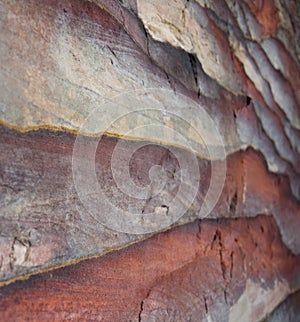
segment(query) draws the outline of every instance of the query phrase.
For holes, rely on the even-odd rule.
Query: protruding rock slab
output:
[[[232,219],[199,221],[179,227],[122,250],[107,255],[101,258],[90,259],[74,265],[34,276],[26,281],[20,281],[0,289],[0,316],[5,320],[27,319],[34,320],[89,319],[114,321],[118,320],[165,321],[203,321],[207,320],[216,321],[255,321],[263,319],[270,313],[292,292],[300,287],[299,273],[300,263],[299,256],[294,256],[280,241],[280,235],[273,217],[260,216],[250,219]]]
[[[154,226],[149,226],[151,234],[178,222],[184,223],[203,217],[203,201],[207,200],[212,179],[212,163],[216,172],[223,162],[211,161],[196,158],[200,178],[193,183],[196,189],[196,197],[187,205],[187,211],[179,218],[171,214],[173,200],[180,192],[180,164],[174,153],[181,159],[190,159],[190,152],[182,149],[146,142],[140,148],[140,142],[132,141],[105,136],[101,137],[95,156],[95,169],[102,194],[95,193],[96,187],[84,176],[82,184],[87,186],[83,190],[90,198],[80,197],[76,188],[72,171],[73,148],[76,136],[70,133],[41,130],[22,133],[2,126],[0,140],[0,165],[1,169],[0,186],[1,191],[0,230],[2,260],[0,269],[2,281],[50,267],[59,265],[95,254],[103,253],[129,244],[147,237],[147,233],[135,234],[133,227],[135,221],[149,213],[153,213]],[[251,149],[228,156],[226,162],[226,174],[220,197],[209,218],[236,217],[254,217],[258,214],[262,214],[274,216],[286,245],[296,253],[299,249],[297,236],[299,217],[299,205],[291,196],[287,178],[268,173],[262,155]],[[136,195],[128,196],[128,190],[124,192],[115,181],[124,176],[123,172],[114,177],[112,170],[112,160],[118,144],[126,148],[119,149],[118,162],[127,157],[129,149],[137,150],[132,155],[128,165],[129,175],[125,185],[137,185],[140,192],[148,187],[150,194],[145,196]],[[138,214],[122,226],[123,230],[116,229],[115,223],[120,209]],[[153,178],[152,166],[160,166],[164,174],[159,180],[159,193],[155,190],[157,183]],[[98,142],[96,137],[84,137],[83,150],[88,151],[90,145]],[[112,210],[107,212],[106,201],[110,202]],[[147,227],[147,222],[140,222],[141,227]],[[186,203],[188,198],[183,198],[181,202]],[[91,208],[89,204],[95,204],[95,208]],[[87,159],[82,159],[85,165]]]
[[[214,1],[198,0],[182,1],[44,0],[3,0],[0,9],[0,121],[9,127],[0,127],[0,277],[2,285],[24,276],[102,254],[138,241],[140,244],[101,259],[94,259],[3,288],[0,306],[4,320],[23,318],[39,319],[170,320],[259,320],[265,318],[286,296],[299,288],[299,259],[300,142],[299,3],[291,1]],[[102,111],[83,134],[80,163],[89,164],[79,172],[80,181],[74,180],[74,146],[76,135],[91,111],[101,106]],[[136,235],[133,226],[151,227],[151,234],[178,224],[203,219],[203,209],[208,205],[215,206],[201,225],[196,222],[142,242],[150,236],[147,229]],[[205,144],[217,150],[220,146],[208,138],[216,128],[221,134],[225,154],[216,158],[203,153]],[[200,179],[192,175],[189,166],[180,167],[180,160],[193,160],[192,150],[198,154],[194,168],[201,174]],[[212,198],[206,198],[211,182],[221,189],[216,206]],[[94,156],[90,148],[98,138],[91,135],[102,131],[115,137],[104,136]],[[185,139],[186,143],[175,148],[167,128]],[[119,165],[128,161],[127,176],[123,177],[123,169],[113,172],[113,155]],[[159,129],[131,131],[153,121]],[[128,220],[120,216],[120,208],[137,214]],[[275,318],[286,310],[283,304],[270,316]],[[184,190],[180,191],[180,179],[190,176]],[[182,191],[175,208],[170,205],[177,192]],[[98,183],[89,180],[94,167]],[[193,127],[200,131],[203,139],[197,140]],[[100,198],[96,187],[99,183],[104,194]],[[85,189],[78,194],[78,181]],[[143,141],[143,147],[128,137]],[[136,150],[129,161],[127,152]],[[111,132],[104,126],[112,121]],[[191,199],[190,187],[196,193]],[[222,172],[225,160],[227,173]],[[145,112],[150,106],[154,113]],[[128,138],[119,139],[126,132]],[[177,115],[176,123],[171,112]]]

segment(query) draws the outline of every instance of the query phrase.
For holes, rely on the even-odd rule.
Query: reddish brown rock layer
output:
[[[72,151],[75,135],[62,132],[54,132],[47,130],[42,130],[25,133],[20,133],[2,126],[0,140],[0,165],[1,169],[0,184],[1,193],[0,206],[0,245],[2,256],[0,273],[3,281],[47,267],[51,267],[116,248],[121,247],[148,236],[121,233],[102,226],[102,213],[99,209],[99,217],[91,216],[77,195],[72,176]],[[260,214],[273,215],[281,232],[283,240],[292,250],[297,249],[297,234],[299,218],[299,205],[291,195],[287,179],[283,177],[270,174],[260,154],[251,149],[233,154],[227,160],[227,174],[223,191],[215,208],[209,218],[240,217],[254,217]],[[158,206],[165,204],[164,198],[160,195],[144,200],[127,197],[117,186],[111,173],[111,157],[117,143],[123,140],[109,137],[103,137],[98,147],[96,155],[96,170],[100,184],[108,199],[118,208],[127,209],[134,206],[138,213],[151,212]],[[175,174],[180,170],[177,160],[168,147],[149,143],[135,152],[130,162],[130,179],[142,187],[149,184],[149,171],[152,166],[159,164],[165,169],[167,176],[164,194],[172,196],[177,193],[179,184]],[[211,179],[211,162],[198,158],[199,170],[201,174],[198,193],[188,212],[181,218],[180,222],[188,222],[197,219]],[[97,138],[85,137],[85,146],[89,146]],[[187,157],[189,152],[176,148],[177,153]],[[123,141],[130,147],[138,143],[132,141]]]
[[[280,234],[272,217],[259,216],[252,219],[205,220],[179,227],[117,252],[109,254],[104,257],[87,260],[78,264],[35,276],[26,281],[21,281],[2,288],[0,292],[0,315],[3,320],[60,320],[64,319],[79,320],[83,319],[109,321],[164,320],[199,321],[209,317],[214,321],[227,321],[231,309],[245,291],[246,284],[253,283],[266,290],[276,289],[276,285],[285,285],[287,293],[299,288],[299,278],[300,258],[293,255],[280,241]],[[278,290],[268,310],[272,310],[288,295]],[[266,304],[264,299],[260,306],[262,311],[255,316],[264,318],[263,314]],[[260,309],[254,305],[251,310]],[[256,297],[260,291],[258,286]]]

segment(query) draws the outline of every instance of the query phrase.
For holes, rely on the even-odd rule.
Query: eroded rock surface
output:
[[[136,7],[133,3],[122,6],[114,1],[93,1],[93,5],[85,1],[69,0],[63,3],[54,1],[40,3],[35,1],[16,1],[6,0],[1,7],[1,67],[0,71],[1,87],[1,119],[11,125],[23,130],[41,125],[75,130],[79,130],[90,112],[121,93],[156,88],[167,91],[157,98],[153,92],[141,103],[150,104],[155,109],[163,105],[167,113],[189,102],[188,97],[192,98],[199,107],[209,113],[222,136],[228,154],[251,146],[263,153],[271,171],[288,175],[294,196],[299,199],[299,93],[298,89],[300,82],[298,63],[299,53],[297,42],[298,32],[291,27],[298,25],[297,15],[288,14],[293,10],[297,12],[297,4],[264,3],[262,7],[250,7],[242,2],[235,5],[198,3],[194,1],[169,1],[159,5],[154,1],[138,1]],[[190,39],[191,46],[205,52],[198,55],[185,46],[180,47],[186,51],[178,50],[170,45],[178,47],[174,41],[157,37],[165,32],[175,40],[178,33],[184,38]],[[128,129],[127,120],[122,126],[114,130],[115,135]],[[154,138],[156,133],[149,131],[142,134],[144,139]],[[131,112],[133,108],[130,99],[122,103]],[[152,26],[156,32],[146,32],[137,17],[142,19],[147,31]],[[277,11],[271,27],[267,18]],[[101,118],[95,126],[90,132],[101,129]],[[168,42],[170,46],[156,42],[150,37]],[[117,114],[123,115],[124,110],[119,109]],[[175,95],[174,91],[187,97]],[[160,26],[155,28],[157,20]]]
[[[258,321],[267,317],[287,296],[299,287],[299,256],[294,256],[280,241],[280,234],[272,217],[260,216],[251,219],[247,218],[197,221],[158,235],[122,250],[102,257],[84,261],[78,264],[35,276],[26,281],[20,281],[0,289],[0,313],[3,319],[12,320],[29,318],[34,321],[43,319],[50,320],[70,319],[74,320],[91,319],[99,320],[166,321],[241,321]],[[282,308],[278,308],[273,315],[278,315]]]
[[[105,210],[105,200],[99,199],[99,194],[94,192],[95,188],[85,175],[83,179],[91,189],[84,190],[90,199],[83,199],[77,192],[72,171],[73,148],[76,135],[46,130],[34,131],[22,134],[2,126],[1,131],[1,161],[1,251],[2,255],[1,278],[5,280],[44,268],[58,265],[90,255],[101,253],[146,238],[148,233],[135,235],[134,230],[134,216],[128,224],[123,223],[120,228],[114,229],[114,221],[120,220],[117,216],[119,209],[138,213],[140,218],[151,212],[156,224],[150,232],[167,228],[169,221],[171,226],[176,220],[172,218],[178,207],[170,208],[181,184],[178,157],[188,159],[191,153],[178,147],[170,152],[170,147],[151,143],[139,148],[139,142],[126,141],[110,137],[102,138],[96,152],[96,171],[103,197],[113,204],[113,212]],[[262,156],[252,149],[238,153],[227,158],[225,179],[218,202],[208,216],[212,218],[221,218],[254,217],[261,214],[274,216],[279,228],[284,242],[296,253],[299,248],[297,236],[299,216],[299,206],[292,196],[286,178],[272,175],[268,172]],[[141,188],[149,185],[155,188],[155,181],[150,181],[149,173],[152,166],[159,165],[164,169],[166,176],[159,179],[164,182],[163,192],[159,194],[154,190],[145,198],[138,196],[130,196],[120,188],[113,175],[111,164],[117,145],[123,142],[126,148],[118,156],[118,163],[127,156],[128,147],[137,146],[130,162],[130,179]],[[197,157],[197,166],[201,175],[200,181],[195,179],[196,195],[185,214],[177,219],[182,223],[202,218],[204,204],[211,182],[212,164],[218,174],[218,168],[223,168],[223,162],[203,160]],[[84,147],[86,152],[89,148],[98,138],[86,137]],[[85,202],[94,203],[100,207],[93,211]],[[180,202],[185,203],[189,198],[183,198]],[[126,181],[127,187],[131,181]]]
[[[53,281],[50,273],[4,289],[0,305],[3,316],[13,319],[31,313],[38,319],[41,306],[46,307],[44,318],[90,318],[93,311],[94,318],[156,320],[166,319],[221,321],[245,319],[252,320],[264,319],[278,306],[277,310],[269,318],[274,319],[287,309],[279,303],[299,288],[299,270],[300,156],[300,142],[299,3],[290,1],[215,1],[195,0],[139,1],[29,0],[3,0],[0,9],[0,209],[0,277],[2,285],[23,276],[101,254],[140,241],[140,245],[133,246],[119,255],[84,262],[55,272]],[[118,283],[106,303],[103,295],[96,295],[103,306],[99,312],[95,306],[95,292],[85,293],[92,280],[105,293],[105,280],[99,271],[106,267],[108,276],[112,265],[126,280],[118,313],[114,312],[115,297],[121,288]],[[83,269],[89,269],[90,277],[77,283],[88,300],[78,305],[70,288],[65,298],[60,297],[56,282],[74,286],[70,276],[80,276]],[[180,191],[180,183],[186,169],[180,167],[180,160],[195,160],[200,179],[190,178],[185,190]],[[128,282],[129,270],[122,271],[125,253],[128,263],[135,260],[138,264],[132,282],[138,295],[132,303],[128,299]],[[92,184],[89,170],[93,167],[102,190],[117,211],[109,211]],[[141,243],[151,235],[177,224],[185,224],[206,217],[205,224],[193,223]],[[88,166],[77,183],[74,179],[74,163],[79,159]],[[124,227],[119,209],[138,214]],[[49,285],[55,297],[38,299],[44,284]],[[177,205],[186,211],[178,215],[171,204],[178,191],[182,192]],[[113,156],[119,165],[128,162],[127,178],[119,168],[114,172]],[[213,183],[221,188],[215,199],[206,197]],[[151,230],[132,231],[130,225],[150,226]],[[86,185],[86,196],[78,194],[78,182]],[[81,137],[81,155],[74,155],[74,147]],[[170,236],[163,244],[166,251],[159,246],[155,254],[156,241]],[[186,233],[181,245],[175,244],[181,229]],[[59,303],[63,300],[68,301],[68,295],[74,299],[62,309]],[[192,203],[188,201],[190,188],[196,188]],[[145,265],[137,259],[136,254],[144,254]],[[99,148],[92,150],[103,132]],[[162,253],[168,261],[157,260]],[[53,306],[61,313],[52,315]],[[111,278],[119,282],[119,274]],[[128,160],[128,151],[135,151]],[[87,203],[97,205],[92,210]]]

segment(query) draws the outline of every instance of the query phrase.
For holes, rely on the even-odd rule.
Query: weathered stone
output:
[[[139,242],[123,252],[81,263],[53,272],[58,282],[52,281],[52,272],[0,290],[0,308],[4,317],[14,319],[31,315],[36,319],[71,318],[118,320],[122,319],[215,321],[264,319],[290,294],[299,290],[299,255],[300,147],[300,96],[299,3],[290,1],[238,1],[174,0],[162,1],[66,0],[29,1],[4,0],[0,8],[0,221],[0,277],[2,285],[31,274],[66,265]],[[269,318],[279,318],[287,309],[282,304]],[[166,229],[172,230],[142,243],[145,238]],[[72,286],[63,298],[59,293],[65,283]],[[297,316],[294,302],[287,300],[292,316]],[[121,301],[118,313],[114,313],[116,298]],[[89,272],[83,281],[79,278],[86,268]],[[44,284],[49,285],[50,293],[45,295]],[[100,290],[110,295],[106,298],[98,294]],[[179,228],[172,226],[197,221]],[[131,302],[132,288],[137,295]],[[78,298],[73,287],[81,292]],[[96,286],[89,294],[92,282]],[[110,275],[114,267],[117,275]]]
[[[280,234],[272,217],[259,216],[251,219],[248,218],[198,221],[155,236],[145,241],[105,256],[84,261],[71,266],[34,276],[25,281],[20,281],[0,289],[0,316],[6,320],[60,320],[64,319],[83,320],[162,321],[257,321],[266,318],[288,294],[299,288],[299,256],[294,256],[280,241]]]

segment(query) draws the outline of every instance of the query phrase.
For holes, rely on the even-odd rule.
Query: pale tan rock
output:
[[[290,292],[289,284],[285,281],[280,281],[276,280],[272,288],[264,288],[250,280],[247,280],[245,290],[244,292],[238,300],[231,308],[229,314],[229,322],[248,321],[261,320],[267,317],[267,315],[275,309],[287,296]]]
[[[153,38],[159,41],[167,42],[176,47],[181,48],[190,53],[196,54],[206,73],[227,89],[237,94],[241,94],[245,93],[245,87],[236,69],[234,60],[231,54],[231,50],[227,41],[222,33],[216,27],[214,23],[203,9],[192,1],[170,0],[162,2],[154,0],[150,1],[138,0],[137,5],[138,14],[147,29]]]

